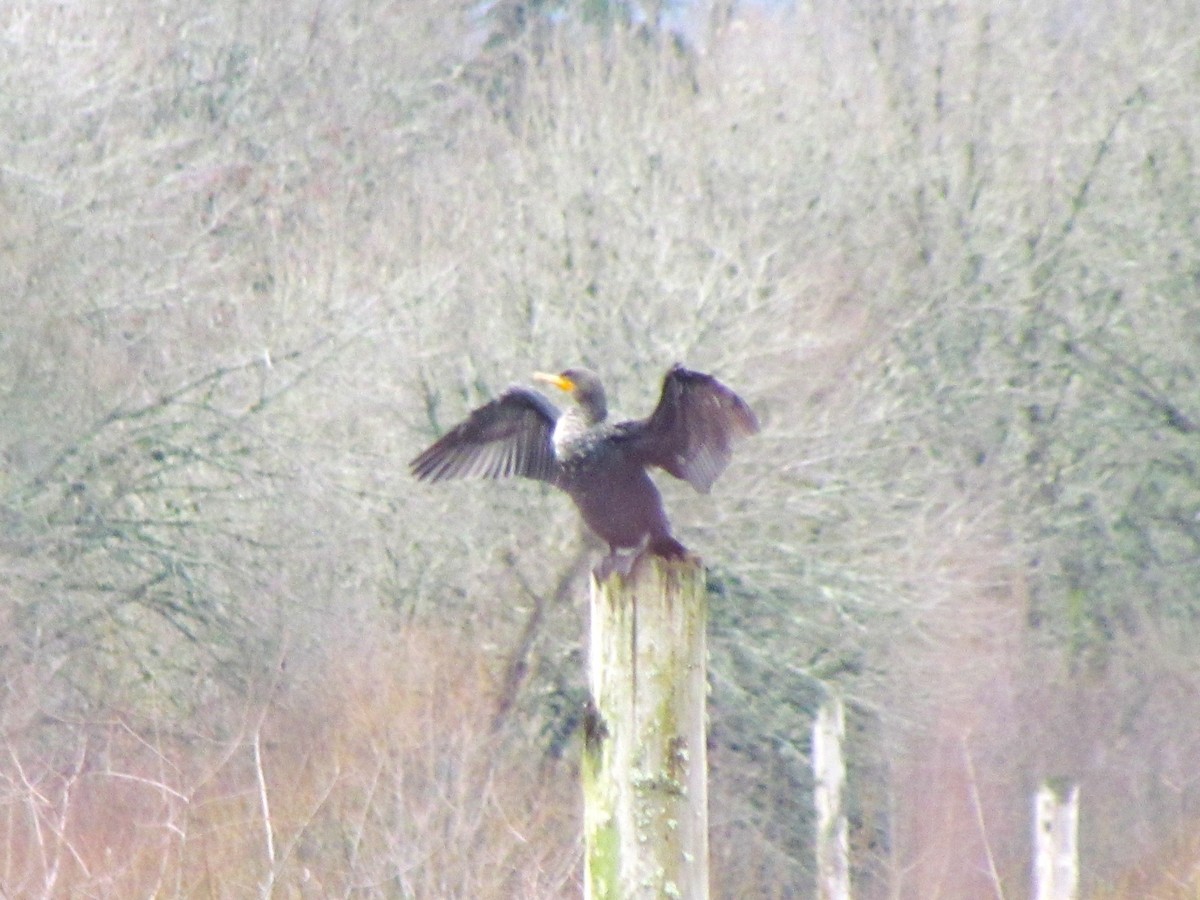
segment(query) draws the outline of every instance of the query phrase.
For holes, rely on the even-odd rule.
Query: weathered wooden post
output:
[[[1061,780],[1046,780],[1037,790],[1034,804],[1035,878],[1034,895],[1037,900],[1076,900],[1078,895],[1079,873],[1077,841],[1079,812],[1079,785]]]
[[[706,651],[707,597],[702,565],[695,559],[667,560],[648,555],[639,560],[628,578],[614,574],[602,583],[591,581],[589,679],[592,702],[582,763],[585,847],[585,897],[589,900],[633,900],[637,898],[704,900],[708,897],[706,718]]]
[[[813,726],[811,751],[815,788],[815,802],[817,817],[816,852],[817,870],[817,895],[820,900],[850,900],[848,823],[842,804],[842,790],[847,776],[842,747],[845,731],[844,704],[840,696],[833,694],[821,704]]]

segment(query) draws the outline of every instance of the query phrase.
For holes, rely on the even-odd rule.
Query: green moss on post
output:
[[[648,556],[638,562],[628,579],[614,574],[601,585],[592,580],[589,655],[589,682],[592,700],[582,764],[586,853],[585,897],[594,900],[677,897],[698,900],[707,899],[707,782],[705,717],[707,597],[702,567],[696,559],[668,560]]]

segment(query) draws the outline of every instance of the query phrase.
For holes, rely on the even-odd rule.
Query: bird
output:
[[[759,432],[759,420],[747,403],[714,376],[675,365],[666,372],[658,405],[646,419],[609,422],[605,390],[599,376],[588,368],[569,368],[557,374],[535,372],[532,378],[564,391],[573,401],[563,413],[539,391],[520,385],[510,387],[494,399],[476,409],[410,462],[410,470],[419,481],[436,482],[451,479],[524,477],[552,485],[570,496],[589,529],[609,545],[609,553],[593,571],[601,582],[616,570],[626,576],[643,552],[667,558],[686,558],[688,551],[672,534],[659,490],[646,470],[655,466],[706,494],[730,462],[735,441]]]

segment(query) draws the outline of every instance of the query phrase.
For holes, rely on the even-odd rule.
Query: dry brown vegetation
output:
[[[7,896],[553,897],[578,895],[577,727],[581,698],[581,596],[589,549],[567,504],[534,484],[415,486],[403,463],[474,404],[530,371],[584,362],[603,371],[621,413],[647,411],[663,369],[676,360],[716,372],[755,404],[766,426],[708,498],[664,484],[682,538],[712,564],[712,828],[714,897],[793,897],[812,891],[808,726],[827,685],[850,698],[855,880],[862,897],[1018,898],[1028,893],[1030,794],[1045,776],[1081,781],[1085,890],[1096,897],[1193,896],[1198,886],[1200,667],[1194,651],[1200,608],[1200,169],[1200,81],[1193,5],[1081,4],[811,4],[787,14],[698,15],[688,47],[615,18],[516,16],[519,3],[345,2],[10,3],[0,13],[0,892]]]
[[[10,737],[2,765],[6,817],[0,867],[9,896],[340,896],[551,897],[576,895],[577,827],[570,778],[548,776],[538,753],[520,754],[485,727],[495,699],[492,679],[457,634],[417,629],[329,647],[319,669],[282,677],[252,692],[253,702],[237,710],[221,704],[174,726],[111,709],[103,719],[59,723],[73,732],[75,757],[50,761],[18,738]]]

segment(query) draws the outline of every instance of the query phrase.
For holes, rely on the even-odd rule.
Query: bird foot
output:
[[[668,559],[683,559],[690,556],[689,551],[678,541],[670,536],[652,539],[647,548],[646,552]]]
[[[656,556],[666,559],[698,559],[686,547],[672,537],[653,539],[642,549],[631,552],[622,552],[614,549],[598,563],[592,572],[598,583],[602,583],[616,572],[624,579],[628,579],[636,567],[648,556]]]
[[[621,553],[614,550],[602,559],[593,569],[593,575],[598,583],[604,583],[612,574],[617,573],[625,580],[629,577],[640,554],[634,553]]]

